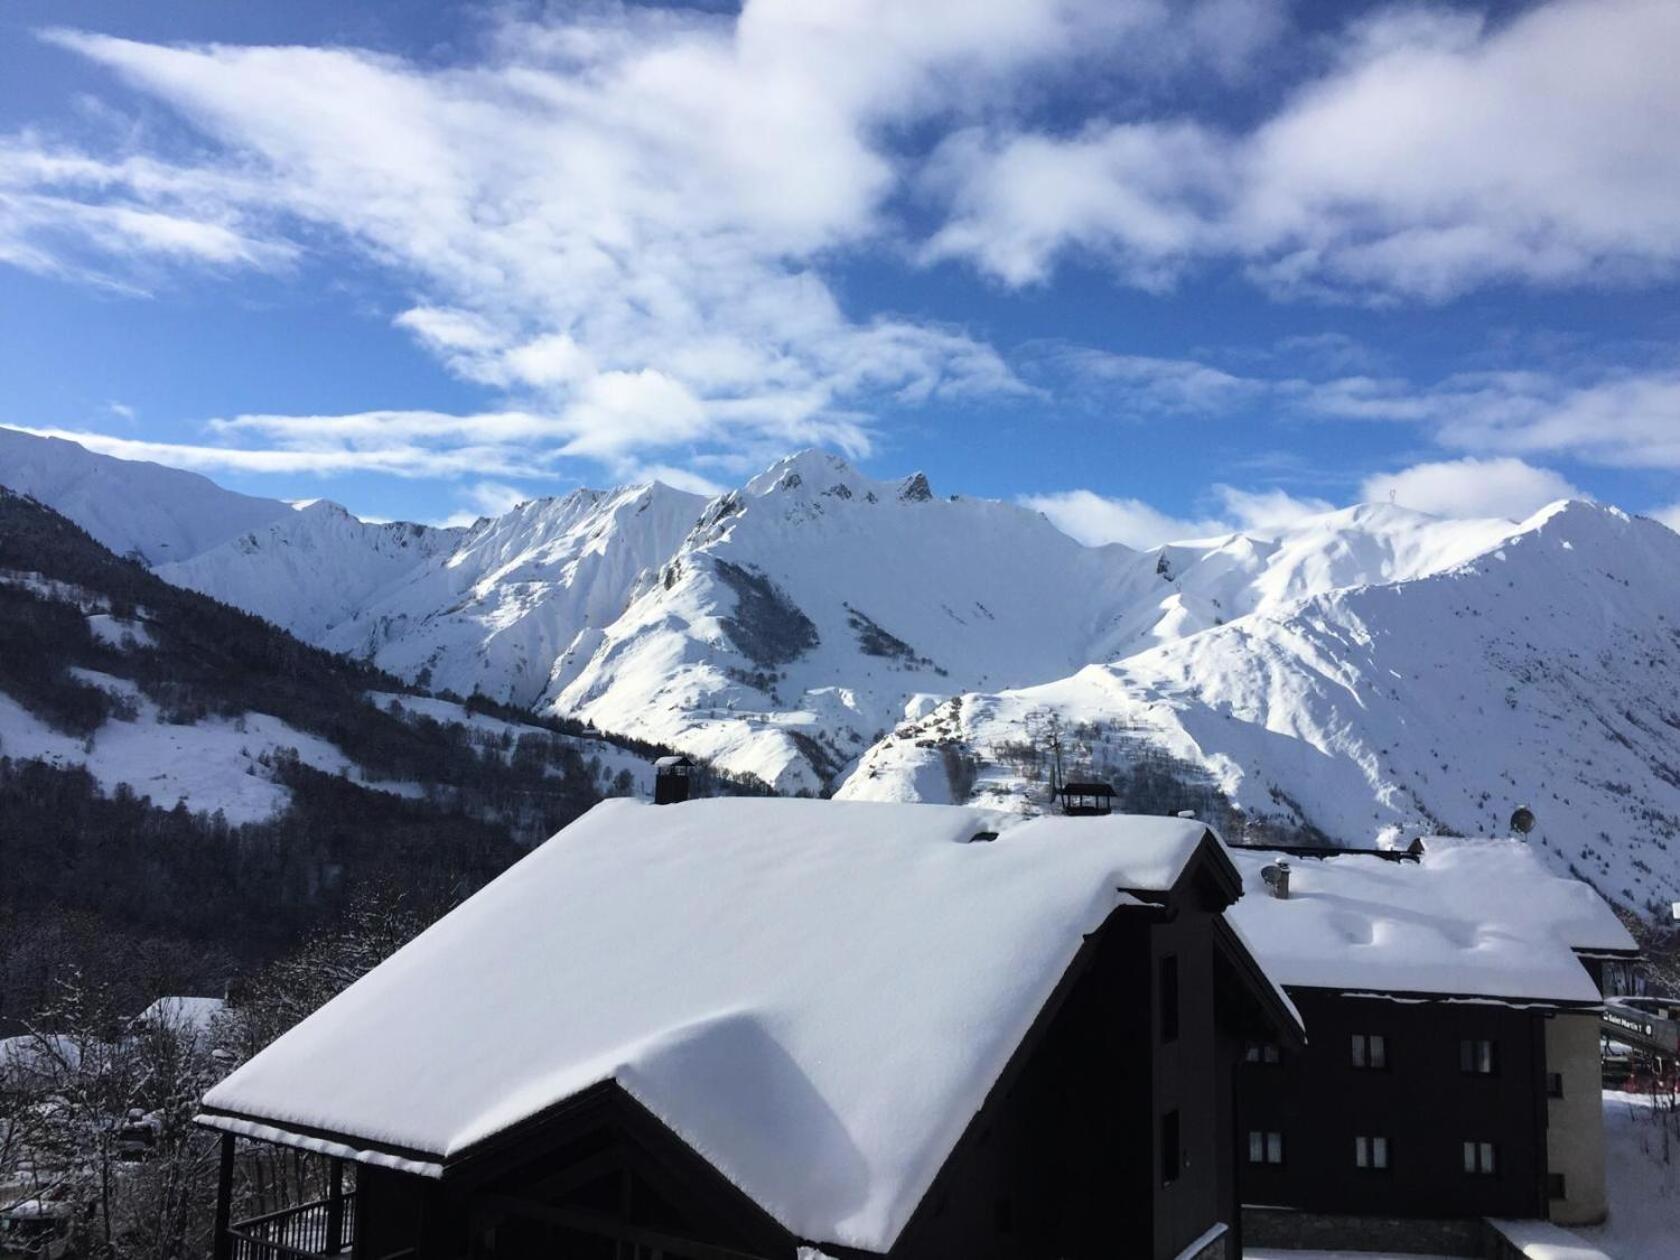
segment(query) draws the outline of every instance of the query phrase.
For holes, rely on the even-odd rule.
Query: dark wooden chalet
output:
[[[1481,1255],[1481,1217],[1534,1218],[1584,1224],[1605,1216],[1603,1142],[1598,1073],[1599,991],[1583,955],[1626,956],[1634,944],[1608,906],[1584,883],[1551,875],[1537,854],[1520,841],[1441,839],[1408,850],[1327,855],[1236,850],[1248,893],[1232,914],[1271,973],[1282,978],[1309,1031],[1309,1043],[1293,1051],[1261,1041],[1247,1048],[1239,1086],[1243,1194],[1251,1243]]]
[[[1235,1087],[1244,1046],[1262,1041],[1299,1051],[1303,1034],[1292,1007],[1224,917],[1242,882],[1224,846],[1192,819],[1038,819],[989,836],[987,814],[960,808],[775,800],[706,800],[662,809],[615,801],[598,807],[210,1092],[199,1120],[224,1132],[220,1256],[252,1260],[347,1251],[357,1257],[691,1257],[695,1260],[897,1257],[1233,1257],[1240,1255]],[[304,1146],[354,1170],[354,1193],[253,1222],[227,1222],[238,1141]]]

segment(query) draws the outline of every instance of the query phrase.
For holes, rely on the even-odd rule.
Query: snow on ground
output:
[[[1603,1097],[1606,1135],[1607,1184],[1611,1214],[1605,1224],[1597,1227],[1572,1227],[1572,1231],[1618,1260],[1673,1260],[1680,1255],[1680,1126],[1669,1112],[1667,1149],[1652,1096],[1606,1090]]]
[[[101,642],[121,648],[151,648],[156,646],[156,640],[148,626],[140,619],[122,619],[106,613],[88,615],[88,625],[95,638]]]
[[[444,1160],[601,1081],[614,1080],[799,1237],[886,1252],[1090,932],[1139,891],[1171,888],[1206,832],[1198,822],[1173,818],[1042,819],[1009,829],[991,843],[971,843],[997,816],[975,809],[728,798],[658,808],[620,800],[600,804],[212,1089],[204,1104],[257,1122],[402,1147]]]
[[[326,773],[347,773],[365,786],[413,798],[421,793],[420,786],[369,780],[330,742],[292,727],[271,715],[253,712],[236,719],[211,718],[189,726],[161,722],[157,708],[132,682],[89,670],[74,669],[76,677],[130,699],[138,711],[135,720],[109,720],[86,740],[52,729],[7,695],[0,692],[0,752],[14,758],[40,759],[56,765],[84,765],[107,793],[123,783],[165,809],[182,801],[189,810],[207,812],[221,809],[230,823],[260,822],[284,810],[290,802],[290,791],[272,780],[259,758],[283,748],[296,750],[301,761]]]

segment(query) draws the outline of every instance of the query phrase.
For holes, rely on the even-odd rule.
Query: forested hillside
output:
[[[211,992],[329,923],[363,890],[377,888],[427,909],[457,900],[608,793],[637,791],[646,759],[582,733],[493,718],[482,703],[453,704],[423,696],[377,670],[309,646],[254,616],[163,582],[137,563],[115,556],[66,519],[26,497],[0,491],[0,932],[0,1035],[41,1006],[54,976],[74,963],[133,992],[131,1004],[160,991]]]

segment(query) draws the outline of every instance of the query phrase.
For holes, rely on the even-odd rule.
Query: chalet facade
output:
[[[620,801],[599,806],[211,1090],[199,1121],[224,1133],[218,1256],[249,1260],[347,1252],[359,1257],[673,1257],[793,1260],[812,1251],[834,1257],[1234,1257],[1240,1256],[1238,1078],[1245,1045],[1302,1049],[1300,1018],[1227,919],[1243,881],[1227,850],[1202,824],[1184,818],[1043,818],[995,832],[996,816],[965,808],[771,800],[703,800],[661,808]],[[335,1161],[327,1200],[254,1221],[228,1220],[239,1140],[302,1147]]]
[[[1400,852],[1234,851],[1248,893],[1232,914],[1268,970],[1282,979],[1310,1031],[1308,1045],[1293,1052],[1261,1042],[1246,1049],[1239,1084],[1239,1124],[1243,1137],[1242,1186],[1251,1242],[1277,1246],[1374,1248],[1479,1256],[1482,1218],[1532,1218],[1578,1225],[1603,1220],[1606,1209],[1599,1055],[1600,977],[1635,954],[1634,942],[1606,904],[1584,883],[1555,876],[1523,841],[1439,839]]]

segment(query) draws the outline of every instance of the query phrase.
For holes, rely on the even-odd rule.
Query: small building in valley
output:
[[[1000,829],[998,816],[974,808],[711,798],[663,807],[609,800],[590,812],[209,1091],[199,1121],[224,1133],[218,1255],[293,1257],[346,1249],[361,1257],[645,1256],[793,1260],[807,1247],[835,1257],[1239,1257],[1237,1085],[1243,1047],[1265,1043],[1294,1058],[1303,1047],[1300,1018],[1229,919],[1243,880],[1228,851],[1203,824],[1184,818],[1041,818]],[[228,1221],[236,1139],[295,1146],[337,1160],[330,1199],[251,1222]],[[355,1165],[353,1202],[342,1190],[346,1165]]]
[[[1357,852],[1233,850],[1247,893],[1230,913],[1266,969],[1281,980],[1304,1017],[1311,1040],[1297,1051],[1260,1042],[1247,1048],[1239,1088],[1243,1196],[1250,1243],[1480,1255],[1480,1218],[1536,1218],[1578,1224],[1602,1220],[1606,1209],[1599,1059],[1600,978],[1636,955],[1635,942],[1607,904],[1587,884],[1552,874],[1534,849],[1518,840],[1431,838],[1407,851]]]

